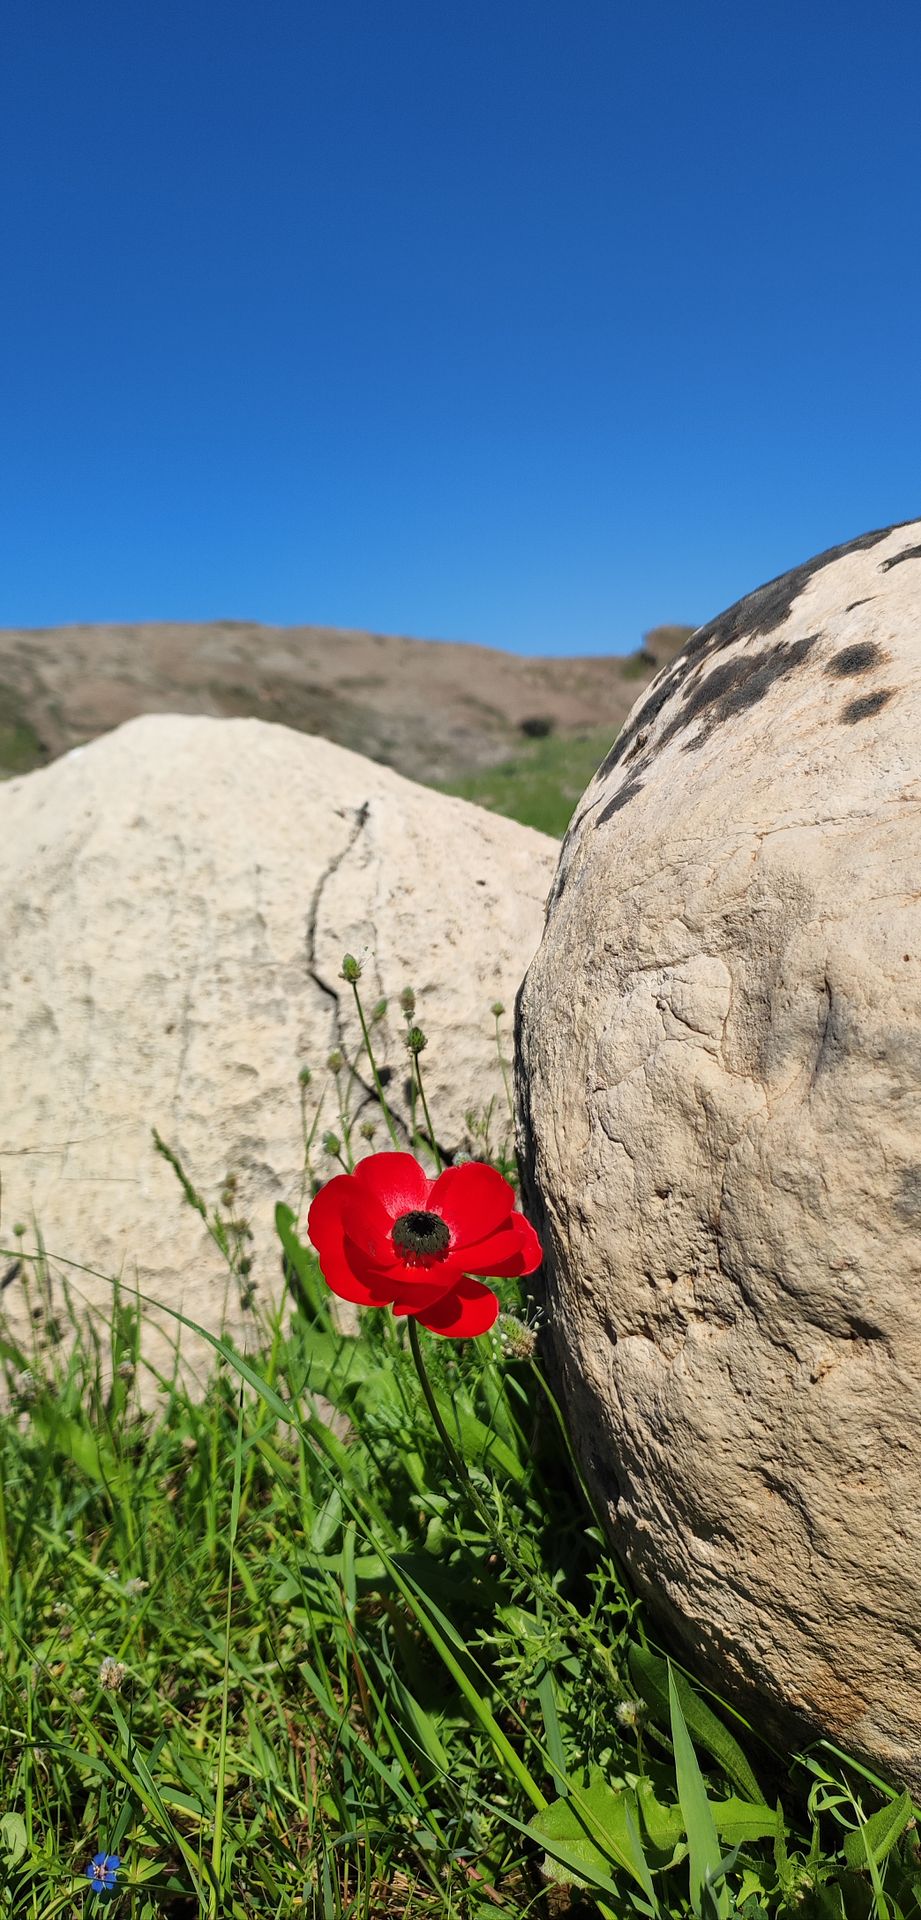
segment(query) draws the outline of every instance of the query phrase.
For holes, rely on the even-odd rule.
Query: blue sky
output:
[[[0,624],[229,617],[363,627],[546,653],[627,651],[658,621],[701,622],[746,591],[828,545],[921,513],[921,15],[916,5],[737,4],[555,0],[6,0],[0,16]]]

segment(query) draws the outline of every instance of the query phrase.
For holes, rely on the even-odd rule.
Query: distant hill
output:
[[[517,812],[503,788],[503,772],[546,764],[557,784],[565,773],[569,743],[592,761],[560,825],[544,827],[561,833],[585,781],[614,738],[642,687],[683,645],[693,628],[674,626],[654,628],[632,656],[531,658],[477,646],[314,627],[276,628],[236,620],[201,624],[103,625],[0,631],[0,776],[27,771],[141,713],[164,711],[257,717],[323,736],[424,783],[464,792],[504,812]],[[498,780],[498,798],[469,791],[485,781],[487,794]],[[563,794],[551,817],[563,816]]]

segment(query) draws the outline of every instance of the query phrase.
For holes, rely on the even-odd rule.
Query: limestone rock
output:
[[[518,999],[519,1137],[526,1200],[544,1233],[552,1336],[575,1437],[620,1548],[650,1600],[716,1681],[788,1733],[815,1727],[917,1790],[921,1787],[921,667],[921,522],[868,535],[818,558],[752,594],[696,634],[641,698],[578,808],[562,850],[543,937]]]
[[[140,717],[45,769],[0,786],[0,1109],[1,1245],[11,1249],[15,1222],[39,1226],[55,1272],[106,1316],[111,1286],[63,1265],[65,1259],[124,1279],[217,1331],[227,1292],[227,1268],[150,1139],[155,1126],[211,1206],[229,1170],[239,1176],[237,1212],[252,1224],[255,1296],[265,1305],[279,1294],[280,1252],[273,1228],[274,1205],[303,1195],[304,1148],[297,1074],[305,1062],[314,1073],[304,1101],[308,1125],[321,1101],[313,1161],[322,1179],[341,1170],[318,1145],[327,1127],[342,1132],[328,1056],[339,1045],[351,1056],[361,1037],[350,988],[337,976],[346,950],[365,962],[361,990],[366,1013],[386,994],[390,1009],[373,1034],[402,1138],[407,1135],[409,1061],[398,994],[412,984],[429,1045],[421,1058],[434,1125],[442,1147],[477,1151],[464,1115],[494,1102],[492,1143],[510,1126],[490,1005],[504,1000],[509,1055],[514,994],[536,945],[558,845],[551,839],[457,799],[436,794],[325,740],[254,720]],[[351,1110],[377,1122],[372,1148],[355,1133],[355,1155],[391,1146],[362,1060]],[[231,1289],[227,1325],[239,1338],[250,1323]],[[149,1351],[163,1365],[172,1322]],[[18,1300],[13,1284],[3,1295],[6,1310]],[[184,1335],[185,1354],[205,1355]]]

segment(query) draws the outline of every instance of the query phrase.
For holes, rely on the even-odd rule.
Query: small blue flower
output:
[[[95,1893],[112,1892],[115,1887],[117,1873],[121,1863],[120,1856],[99,1852],[94,1857],[86,1869],[86,1876],[90,1882],[90,1891]]]

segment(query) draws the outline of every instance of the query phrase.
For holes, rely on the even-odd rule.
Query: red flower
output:
[[[411,1154],[384,1151],[361,1160],[352,1173],[333,1177],[314,1198],[308,1217],[308,1233],[328,1285],[341,1298],[365,1306],[391,1306],[396,1316],[411,1315],[434,1332],[451,1337],[473,1337],[490,1329],[500,1310],[495,1294],[470,1275],[518,1276],[535,1271],[543,1257],[536,1232],[515,1208],[514,1190],[493,1167],[473,1162],[449,1168],[432,1180]]]

